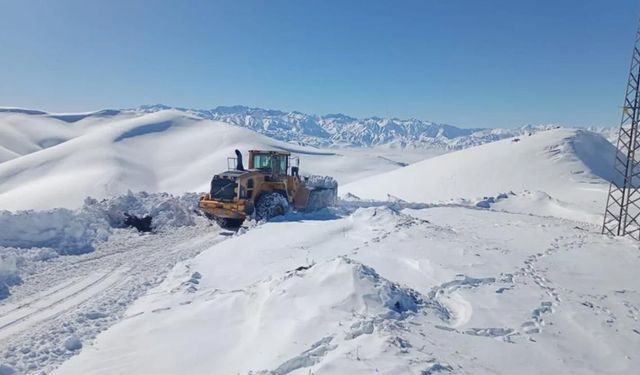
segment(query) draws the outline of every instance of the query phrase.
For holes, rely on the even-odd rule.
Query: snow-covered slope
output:
[[[488,196],[494,197],[500,193],[530,191],[542,191],[554,199],[558,207],[565,203],[577,206],[582,210],[599,217],[604,206],[608,184],[612,177],[611,165],[615,150],[614,146],[598,134],[583,130],[554,129],[521,138],[504,140],[443,155],[413,164],[407,167],[360,180],[342,187],[342,194],[350,193],[362,198],[386,200],[390,197],[415,202],[432,202],[465,199],[471,200]],[[556,204],[539,196],[534,200],[529,194],[530,206],[539,208],[540,204]]]
[[[400,153],[389,149],[384,159],[374,150],[322,150],[312,147],[299,146],[270,138],[247,129],[218,121],[204,120],[181,111],[171,110],[150,113],[108,112],[69,115],[16,112],[16,110],[0,113],[0,152],[4,159],[0,164],[0,209],[40,209],[58,207],[78,208],[86,196],[100,198],[122,194],[130,190],[182,193],[186,191],[205,191],[213,174],[227,169],[227,158],[233,156],[236,147],[244,152],[250,149],[275,149],[288,150],[300,156],[302,172],[335,176],[341,184],[378,172],[398,168],[400,164],[426,158],[430,152]]]
[[[640,366],[635,350],[640,342],[640,304],[633,265],[638,265],[637,248],[630,242],[590,233],[565,220],[458,207],[398,211],[385,207],[367,207],[341,217],[317,215],[265,224],[212,247],[201,255],[174,268],[166,280],[129,309],[126,317],[61,367],[54,374],[119,374],[142,373],[165,374],[416,374],[633,374]]]
[[[56,119],[50,118],[45,116],[41,113],[23,113],[16,110],[3,112],[0,108],[0,163],[64,142],[78,135],[78,130],[74,127]]]
[[[226,156],[232,154],[234,145],[238,147],[255,144],[262,145],[271,140],[257,137],[253,132],[220,123],[214,123],[195,126],[200,121],[169,111],[146,116],[121,119],[104,125],[75,122],[73,126],[82,128],[82,134],[57,145],[10,160],[0,164],[0,207],[7,209],[63,207],[78,207],[88,194],[98,198],[120,194],[128,190],[164,190],[171,191],[173,186],[179,185],[183,191],[202,189],[207,183],[208,175],[226,163]],[[189,173],[195,170],[200,171],[200,177]]]
[[[332,175],[343,185],[377,173],[384,172],[454,149],[466,148],[518,135],[526,145],[530,135],[551,127],[528,127],[510,130],[498,129],[463,129],[416,120],[382,119],[378,118],[358,119],[342,115],[317,116],[244,107],[221,107],[211,110],[171,109],[164,106],[145,106],[133,109],[64,114],[53,114],[32,110],[0,107],[0,208],[13,210],[34,208],[79,207],[84,196],[107,197],[125,193],[128,189],[179,193],[205,190],[211,174],[227,167],[226,158],[233,155],[233,149],[268,148],[285,149],[302,155],[302,170],[310,173]],[[471,168],[474,180],[483,168],[488,175],[502,169],[478,165]],[[464,185],[458,183],[450,199],[468,195],[457,193]],[[326,150],[300,144],[332,146]],[[494,157],[485,153],[486,165]],[[496,149],[496,155],[510,150]],[[443,198],[429,194],[429,200]],[[485,189],[479,194],[495,194]],[[511,167],[520,162],[512,159]],[[512,145],[519,152],[523,147]]]

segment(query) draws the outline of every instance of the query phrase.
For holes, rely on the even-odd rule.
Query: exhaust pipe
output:
[[[237,158],[236,170],[240,171],[244,171],[243,161],[241,152],[237,149],[235,151]]]

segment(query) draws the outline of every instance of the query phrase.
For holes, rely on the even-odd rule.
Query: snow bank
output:
[[[21,284],[21,280],[18,275],[17,260],[15,256],[8,255],[6,256],[0,256],[0,300],[7,297],[9,294],[9,287],[13,285]]]
[[[0,247],[33,248],[52,248],[59,254],[79,254],[93,251],[95,244],[108,239],[114,228],[124,228],[125,213],[138,216],[152,215],[152,228],[157,231],[163,231],[169,228],[194,225],[195,210],[197,205],[197,194],[187,194],[177,197],[167,194],[150,194],[143,192],[129,194],[99,201],[91,198],[86,199],[83,207],[79,210],[57,209],[42,211],[21,211],[14,213],[7,211],[0,211],[0,226],[3,230],[0,234]]]
[[[92,216],[106,220],[112,228],[126,228],[124,213],[141,217],[148,215],[152,217],[152,229],[161,231],[173,227],[190,226],[195,224],[194,218],[198,202],[198,194],[190,193],[178,197],[165,193],[151,194],[144,192],[134,194],[130,192],[125,195],[99,201],[92,198],[87,198],[81,212],[90,212]]]
[[[94,241],[102,241],[107,239],[109,234],[109,226],[105,222],[85,211],[73,211],[66,209],[54,209],[45,211],[25,211],[14,213],[6,211],[0,212],[0,227],[4,228],[0,235],[0,246],[7,247],[28,248],[39,247],[56,249],[61,254],[76,254],[88,252],[93,250],[92,245]]]
[[[542,216],[550,216],[575,221],[588,223],[599,226],[602,224],[602,212],[592,212],[580,205],[558,199],[544,192],[538,191],[526,191],[509,194],[509,199],[497,199],[489,205],[492,209],[516,213],[530,214]]]

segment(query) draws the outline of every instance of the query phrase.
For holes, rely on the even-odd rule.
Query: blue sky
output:
[[[606,126],[618,124],[640,4],[632,0],[475,0],[369,1],[296,0],[160,1],[0,0],[0,106],[16,106],[56,111],[80,111],[160,103],[198,108],[237,104],[321,114],[340,112],[360,117],[369,116],[412,117],[466,127],[487,126],[507,127],[551,122],[574,126]]]

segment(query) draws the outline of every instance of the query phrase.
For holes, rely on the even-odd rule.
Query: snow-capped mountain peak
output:
[[[150,113],[171,109],[185,112],[202,118],[221,121],[250,129],[262,134],[284,141],[321,147],[338,146],[366,147],[377,146],[407,147],[414,148],[437,148],[449,150],[455,150],[547,129],[551,126],[528,126],[512,129],[491,129],[479,128],[465,129],[413,118],[408,119],[372,117],[358,118],[343,114],[311,115],[296,111],[288,112],[237,105],[233,106],[219,106],[212,109],[194,109],[170,107],[162,104],[140,106],[126,111]]]

